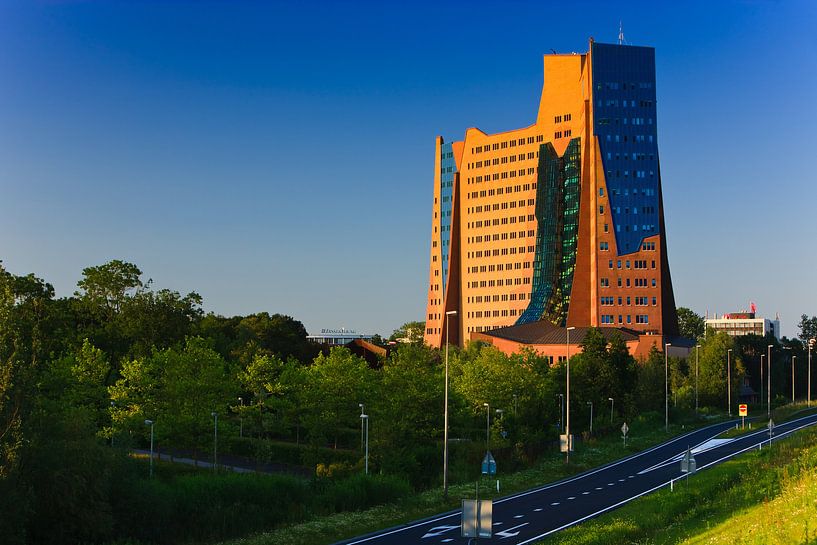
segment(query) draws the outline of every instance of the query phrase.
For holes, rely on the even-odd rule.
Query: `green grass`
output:
[[[688,483],[679,483],[673,492],[665,489],[635,501],[613,512],[540,541],[541,544],[578,545],[609,544],[670,544],[795,543],[806,542],[817,533],[817,429],[808,429],[761,451],[753,451],[691,477]]]
[[[441,486],[416,494],[397,502],[363,511],[340,513],[277,529],[260,534],[223,543],[225,545],[268,545],[280,543],[297,543],[305,545],[320,545],[364,534],[458,508],[462,498],[474,497],[475,481],[450,485],[448,502],[443,500]],[[625,449],[616,425],[616,433],[577,444],[569,465],[565,465],[563,455],[553,450],[532,468],[506,475],[499,469],[501,491],[497,493],[495,480],[484,480],[480,487],[480,496],[488,498],[504,496],[573,475],[638,452],[698,427],[714,423],[717,419],[682,425],[671,425],[668,434],[663,429],[663,416],[654,415],[650,418],[629,423],[630,431]]]

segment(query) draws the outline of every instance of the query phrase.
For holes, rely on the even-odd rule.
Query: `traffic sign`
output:
[[[481,471],[483,475],[496,475],[496,462],[489,450],[486,454],[482,462]]]
[[[626,447],[626,440],[629,429],[628,425],[624,422],[621,428],[623,441],[624,447]]]
[[[748,408],[747,404],[740,404],[739,407],[739,416],[744,417],[748,415]]]
[[[492,538],[492,500],[463,500],[462,502],[462,510],[461,529],[462,537],[469,538]]]
[[[569,447],[570,452],[574,451],[574,447],[573,434],[568,435],[563,433],[560,437],[560,452],[567,452]]]
[[[689,448],[688,449],[681,462],[681,472],[690,474],[694,474],[696,471],[696,461]]]

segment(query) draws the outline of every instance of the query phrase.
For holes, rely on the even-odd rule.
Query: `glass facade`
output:
[[[592,43],[592,70],[594,110],[594,129],[599,141],[608,192],[613,227],[619,255],[639,251],[643,238],[659,234],[659,212],[658,195],[659,181],[656,115],[655,64],[653,48]]]
[[[440,198],[441,198],[439,225],[441,236],[441,253],[442,285],[443,295],[446,291],[448,270],[448,259],[450,251],[453,199],[453,187],[454,175],[456,172],[456,164],[453,153],[453,148],[451,143],[446,143],[441,146]]]
[[[529,304],[517,321],[517,325],[538,321],[544,319],[562,327],[566,321],[575,266],[578,232],[581,176],[580,161],[580,138],[575,138],[570,141],[563,157],[559,157],[550,143],[540,145],[539,168],[535,213],[537,224],[537,233],[533,269],[532,290]]]

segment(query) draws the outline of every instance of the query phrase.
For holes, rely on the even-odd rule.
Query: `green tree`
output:
[[[114,424],[146,434],[143,419],[150,419],[156,422],[155,429],[156,437],[174,448],[193,449],[195,454],[203,446],[209,445],[213,427],[212,411],[217,412],[223,416],[236,396],[237,389],[227,362],[201,338],[188,338],[182,350],[172,348],[155,352],[151,356],[126,362],[122,370],[122,377],[109,391],[116,404],[112,411]]]
[[[682,307],[678,307],[677,311],[679,330],[680,336],[691,339],[697,339],[705,334],[705,319],[688,308]]]
[[[798,322],[798,327],[800,330],[799,338],[802,342],[807,344],[809,340],[817,338],[817,316],[813,316],[810,318],[805,314],[803,314],[799,323]]]
[[[438,474],[433,468],[439,467],[440,453],[438,442],[442,436],[440,413],[444,398],[444,373],[435,350],[421,345],[408,345],[386,360],[381,371],[381,379],[371,410],[380,468],[387,473],[407,476],[415,485],[427,485],[436,480]]]
[[[419,321],[411,321],[404,324],[394,331],[388,340],[391,341],[412,343],[419,344],[423,344],[425,329],[425,322]]]
[[[307,369],[303,394],[303,405],[304,419],[310,434],[310,438],[314,444],[319,444],[332,437],[334,447],[337,448],[341,435],[356,436],[351,430],[359,429],[358,403],[367,403],[375,386],[374,382],[377,377],[364,360],[354,355],[345,347],[332,347],[328,355],[320,354]]]

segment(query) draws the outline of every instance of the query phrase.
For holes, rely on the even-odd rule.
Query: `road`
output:
[[[735,425],[738,419],[696,430],[626,458],[561,481],[495,500],[493,504],[493,538],[480,538],[479,543],[527,544],[616,508],[628,502],[666,486],[682,477],[680,462],[687,449],[692,448],[698,472],[749,450],[769,447],[769,433],[764,423],[758,423],[763,429],[732,439],[715,439],[719,434]],[[461,511],[456,510],[423,520],[341,542],[336,545],[354,545],[468,543],[468,539],[460,537]],[[778,440],[799,430],[817,423],[817,415],[810,415],[775,426],[772,441]]]

